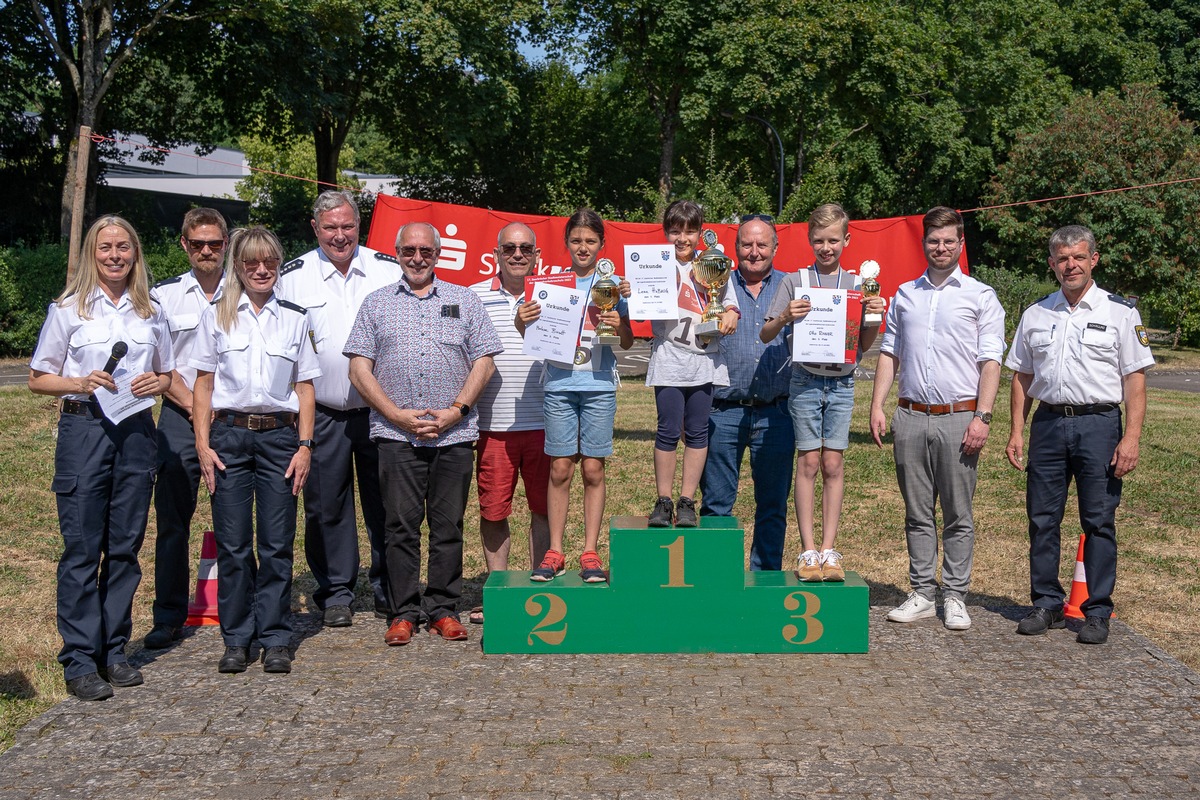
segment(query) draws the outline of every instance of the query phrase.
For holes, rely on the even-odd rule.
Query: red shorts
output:
[[[508,432],[480,432],[477,450],[477,480],[481,516],[488,521],[502,521],[511,515],[513,496],[519,473],[523,481],[527,501],[532,513],[547,515],[547,492],[551,458],[544,453],[545,430]]]

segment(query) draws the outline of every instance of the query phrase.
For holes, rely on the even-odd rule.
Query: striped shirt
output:
[[[524,299],[524,294],[513,296],[502,285],[497,276],[469,286],[471,290],[478,294],[502,342],[504,351],[494,357],[496,371],[477,402],[479,430],[498,432],[540,430],[544,428],[542,375],[543,361],[522,353],[523,339],[515,327],[514,320],[517,307]]]
[[[476,360],[503,352],[502,344],[477,295],[469,289],[435,278],[431,289],[424,297],[413,294],[406,279],[371,293],[365,298],[346,342],[344,356],[361,356],[374,361],[374,376],[389,399],[400,409],[448,409],[460,393]],[[466,418],[433,441],[423,441],[393,424],[373,409],[370,414],[370,435],[373,440],[403,441],[418,447],[438,447],[475,441],[478,437],[477,410],[473,408]]]

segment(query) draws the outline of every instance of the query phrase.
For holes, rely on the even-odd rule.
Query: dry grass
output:
[[[28,720],[66,695],[55,656],[60,645],[55,626],[55,568],[60,546],[54,498],[49,489],[53,471],[53,403],[20,387],[0,390],[0,484],[10,488],[0,496],[0,616],[10,623],[0,628],[0,750],[11,745],[14,732]],[[1118,520],[1121,561],[1116,598],[1118,615],[1193,668],[1200,668],[1200,541],[1196,535],[1200,506],[1196,486],[1200,473],[1200,399],[1198,395],[1152,390],[1139,468],[1127,481]],[[870,383],[861,380],[847,461],[847,488],[839,546],[850,568],[860,572],[871,584],[871,602],[882,606],[900,601],[908,589],[902,508],[889,448],[878,450],[866,435]],[[994,434],[982,456],[976,500],[977,546],[970,604],[996,606],[1028,604],[1027,544],[1022,475],[1009,467],[1002,452],[1007,436],[1007,386],[1002,388]],[[637,380],[628,380],[619,392],[615,455],[609,460],[608,514],[646,514],[654,501],[651,453],[655,413],[652,393]],[[136,638],[150,628],[153,591],[154,514],[142,553],[144,579],[133,608]],[[466,521],[466,604],[477,602],[484,574],[473,496]],[[1070,506],[1063,534],[1063,580],[1069,586],[1079,528]],[[527,514],[514,513],[513,568],[528,568]],[[569,557],[578,557],[581,537],[581,495],[576,484],[566,545]],[[297,559],[294,608],[310,610],[312,581],[302,557]],[[743,521],[754,520],[747,469],[735,515]],[[795,521],[789,526],[788,558],[800,549]],[[364,577],[359,589],[360,608],[371,608]],[[194,529],[206,527],[209,521],[204,502]],[[607,560],[606,541],[600,553]]]

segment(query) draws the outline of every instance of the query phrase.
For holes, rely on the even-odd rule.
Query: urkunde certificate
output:
[[[540,317],[527,327],[523,341],[522,352],[527,355],[568,364],[574,361],[587,302],[584,292],[569,286],[540,282],[535,284],[533,299],[541,306]]]
[[[628,301],[630,319],[638,320],[675,320],[679,318],[677,295],[677,270],[673,246],[669,244],[655,245],[625,245],[625,276],[630,284],[631,294]]]
[[[812,308],[804,318],[795,322],[793,332],[793,360],[798,362],[840,364],[853,363],[856,356],[858,335],[854,335],[854,346],[849,349],[848,319],[853,319],[856,330],[861,312],[861,292],[855,291],[809,287],[796,287],[794,299],[809,299]]]
[[[138,375],[122,366],[114,370],[112,377],[118,389],[114,392],[102,387],[97,389],[94,394],[107,419],[115,424],[140,411],[154,406],[155,400],[154,396],[138,397],[133,394],[131,384]]]

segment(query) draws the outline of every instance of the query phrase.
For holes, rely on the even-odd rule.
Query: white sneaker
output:
[[[936,616],[936,604],[932,601],[925,598],[914,591],[910,593],[907,599],[899,606],[888,613],[887,619],[894,622],[907,623]]]
[[[944,601],[944,625],[948,630],[963,631],[970,629],[972,622],[964,602],[956,597],[947,597]]]

